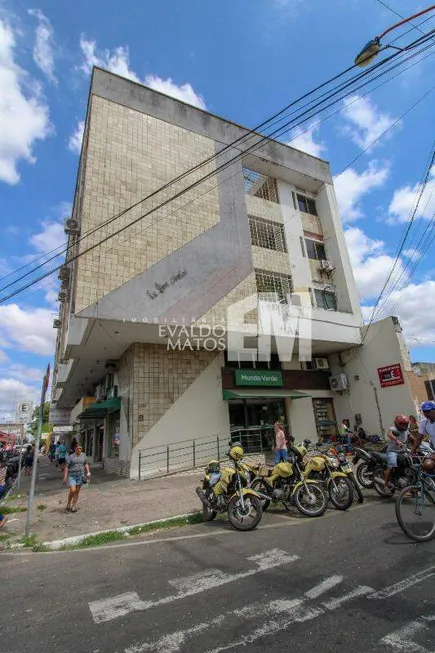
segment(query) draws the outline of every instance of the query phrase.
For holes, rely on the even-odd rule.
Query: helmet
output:
[[[206,470],[207,473],[212,474],[219,473],[220,471],[220,465],[218,461],[213,460],[209,462],[209,463]]]
[[[433,410],[435,410],[435,402],[431,401],[427,401],[421,404],[421,411],[423,412],[427,412]]]
[[[422,466],[423,470],[427,473],[431,475],[435,474],[435,458],[432,456],[429,457],[424,459]]]
[[[238,445],[236,445],[231,448],[229,452],[229,457],[234,460],[237,461],[241,461],[244,456],[244,452],[242,447]]]
[[[398,414],[394,419],[394,424],[398,430],[403,430],[403,431],[407,430],[407,429],[409,425],[409,419],[406,415]]]

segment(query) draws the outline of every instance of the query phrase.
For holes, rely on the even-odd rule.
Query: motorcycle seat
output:
[[[383,463],[387,463],[387,455],[384,453],[375,452],[371,452],[371,455],[374,460],[379,462],[383,464]]]

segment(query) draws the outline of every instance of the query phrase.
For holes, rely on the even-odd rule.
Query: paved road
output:
[[[0,650],[15,653],[42,651],[46,653],[198,653],[307,651],[343,653],[391,652],[426,653],[435,652],[435,541],[415,545],[402,534],[395,521],[393,503],[373,500],[344,514],[330,509],[322,519],[291,520],[285,515],[265,515],[260,528],[251,533],[237,533],[221,523],[201,525],[94,550],[44,554],[8,554],[0,556],[0,584],[2,591],[0,618]]]

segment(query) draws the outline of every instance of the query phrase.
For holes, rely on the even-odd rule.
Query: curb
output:
[[[167,523],[178,519],[186,519],[195,515],[198,514],[198,511],[174,516],[148,522],[140,523],[122,527],[109,529],[75,536],[53,541],[43,542],[42,546],[47,549],[52,550],[56,550],[67,545],[75,545],[79,544],[88,537],[99,535],[103,535],[110,532],[115,532],[124,533],[127,537],[131,530],[138,528]],[[23,544],[18,544],[17,545],[13,545],[9,548],[24,548]]]

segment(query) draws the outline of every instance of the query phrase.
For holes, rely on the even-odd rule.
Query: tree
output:
[[[46,433],[51,431],[52,427],[49,423],[49,418],[50,402],[46,402],[44,406],[43,417],[42,433]],[[30,424],[30,432],[33,438],[36,439],[38,423],[39,415],[39,405],[34,408],[32,417],[32,421]]]

